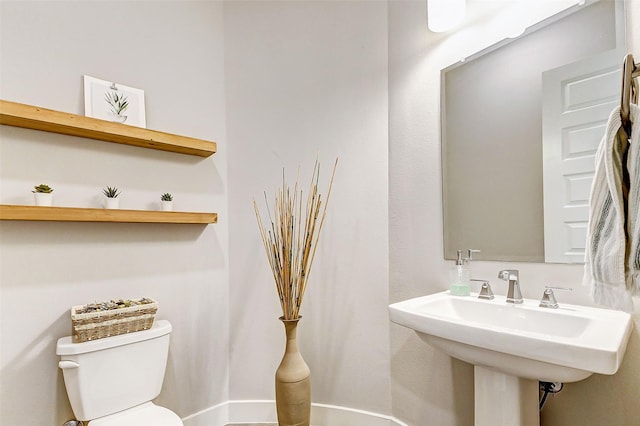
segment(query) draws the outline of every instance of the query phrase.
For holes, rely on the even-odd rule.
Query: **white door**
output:
[[[543,73],[543,142],[544,242],[546,262],[583,263],[585,251],[589,195],[594,172],[596,150],[605,132],[607,120],[611,111],[620,101],[622,54],[618,51],[608,51],[596,57],[570,64]]]

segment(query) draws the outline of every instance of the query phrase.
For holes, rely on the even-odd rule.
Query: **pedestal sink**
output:
[[[496,296],[494,300],[477,299],[476,294],[466,297],[451,296],[448,291],[411,299],[389,305],[391,321],[414,330],[424,341],[454,357],[474,365],[475,393],[475,426],[511,425],[530,426],[539,425],[538,399],[538,381],[559,382],[573,382],[585,379],[594,373],[610,375],[616,373],[622,361],[632,328],[631,316],[624,312],[562,303],[558,309],[538,308],[538,301],[526,299],[521,305],[507,304],[505,297]]]

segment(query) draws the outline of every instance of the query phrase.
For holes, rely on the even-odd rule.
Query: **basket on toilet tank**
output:
[[[140,299],[113,300],[106,302],[73,306],[71,310],[72,334],[74,341],[79,343],[128,333],[150,329],[153,325],[155,315],[158,309],[158,304],[155,300],[148,298],[138,298]]]

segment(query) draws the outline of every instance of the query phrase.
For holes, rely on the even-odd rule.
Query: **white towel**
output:
[[[621,135],[621,124],[620,107],[616,107],[610,114],[605,134],[597,150],[595,173],[591,189],[584,274],[583,283],[590,286],[593,299],[596,303],[629,312],[633,312],[633,303],[627,283],[626,263],[627,253],[627,240],[625,232],[625,221],[626,213],[623,192],[623,164],[620,139]],[[636,124],[633,134],[636,138],[640,130]],[[633,108],[633,115],[637,114],[637,109]],[[639,185],[637,181],[635,185],[636,190]]]
[[[627,278],[627,289],[635,296],[640,296],[640,108],[636,105],[630,104],[631,111],[632,129],[627,165],[630,183],[629,194],[627,222],[628,239],[629,241],[628,249]]]

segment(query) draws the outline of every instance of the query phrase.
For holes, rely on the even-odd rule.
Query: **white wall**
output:
[[[334,158],[340,158],[325,226],[301,312],[303,317],[298,330],[300,349],[312,372],[312,401],[385,413],[390,412],[388,318],[387,312],[388,294],[387,71],[387,4],[383,2],[339,2],[314,1],[258,2],[230,2],[225,4],[225,55],[229,156],[229,181],[230,235],[231,352],[230,399],[274,399],[274,373],[284,350],[284,334],[273,281],[258,233],[252,202],[254,198],[264,207],[263,191],[268,191],[270,201],[280,181],[283,166],[291,183],[300,164],[302,181],[306,185],[317,154],[322,166],[320,179],[326,186]]]
[[[228,274],[225,111],[224,106],[222,3],[214,2],[1,2],[0,7],[0,98],[83,115],[83,73],[145,90],[148,128],[218,141],[219,153],[206,159],[2,126],[0,130],[0,203],[31,203],[31,186],[46,182],[55,188],[55,205],[98,205],[98,194],[105,185],[115,185],[123,189],[122,208],[154,208],[162,192],[173,192],[176,210],[219,212],[219,223],[210,226],[29,222],[0,222],[0,387],[0,422],[3,426],[32,425],[58,425],[72,416],[55,354],[56,339],[70,333],[69,308],[73,305],[112,298],[146,296],[159,300],[158,318],[170,319],[174,327],[165,386],[158,402],[185,416],[228,399]]]
[[[476,20],[457,32],[438,34],[429,33],[426,27],[426,2],[416,1],[389,2],[390,147],[389,181],[390,191],[390,302],[448,289],[447,272],[450,262],[443,261],[441,197],[439,83],[441,69],[479,49],[501,39],[502,35],[492,32]],[[473,425],[473,371],[470,365],[452,359],[428,346],[409,330],[393,325],[391,329],[391,355],[393,415],[410,424]],[[616,376],[595,375],[582,382],[566,385],[564,390],[549,401],[542,417],[543,425],[592,424],[634,424],[640,416],[640,408],[637,404],[640,393],[637,371],[640,367],[640,315],[636,310],[635,319],[636,325],[621,369]],[[574,287],[573,293],[561,295],[566,303],[591,304],[587,288],[580,287],[583,266],[517,263],[477,262],[471,266],[472,275],[494,280],[498,270],[506,266],[520,270],[524,297],[535,298],[542,294],[543,286],[552,283]],[[639,1],[627,1],[627,8],[632,10],[631,27],[640,25],[638,18]],[[636,30],[633,51],[638,51]],[[497,281],[495,291],[505,291]],[[640,300],[635,304],[640,310]]]

